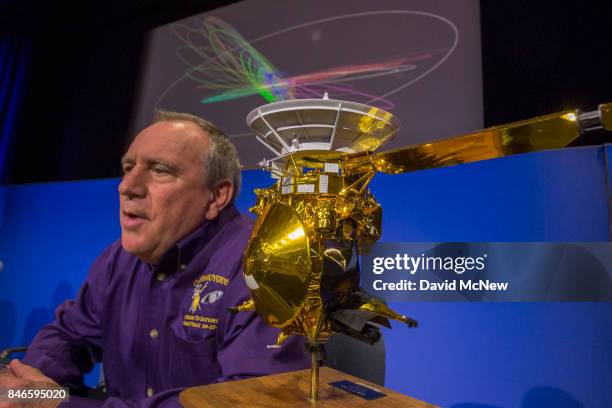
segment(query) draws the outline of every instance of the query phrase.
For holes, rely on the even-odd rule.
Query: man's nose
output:
[[[119,185],[118,189],[120,194],[129,198],[134,198],[132,197],[141,198],[146,196],[146,182],[144,178],[145,174],[141,171],[136,168],[133,168],[123,176],[122,180]]]

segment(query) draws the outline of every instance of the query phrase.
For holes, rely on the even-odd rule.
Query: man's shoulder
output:
[[[222,240],[233,239],[246,242],[250,236],[253,228],[254,222],[251,218],[241,213],[240,213],[235,217],[226,225],[222,234],[224,239]]]
[[[237,213],[232,218],[226,221],[221,229],[217,231],[211,239],[207,240],[205,244],[197,252],[194,258],[196,264],[206,265],[208,269],[217,271],[217,273],[231,279],[231,277],[239,271],[243,254],[248,244],[253,226],[253,220],[242,214]]]
[[[240,213],[236,221],[238,223],[240,228],[249,234],[250,234],[254,225],[254,220],[248,216],[242,213]]]

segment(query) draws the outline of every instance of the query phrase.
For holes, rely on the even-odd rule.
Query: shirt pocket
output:
[[[175,335],[174,340],[176,344],[176,349],[180,352],[189,356],[204,357],[209,357],[212,359],[216,359],[217,347],[217,341],[214,333],[207,333],[208,335],[202,338],[181,338],[180,335]]]
[[[174,383],[172,387],[178,387],[193,386],[211,383],[222,376],[217,356],[217,341],[214,335],[199,339],[187,339],[179,337],[175,337],[175,343],[176,351],[172,357],[172,371],[177,374],[173,378]]]

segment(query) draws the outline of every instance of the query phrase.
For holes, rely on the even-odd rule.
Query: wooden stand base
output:
[[[430,408],[435,406],[398,393],[333,369],[321,366],[320,373],[319,399],[315,404],[309,400],[310,384],[310,370],[302,370],[224,383],[189,388],[180,393],[179,400],[182,405],[187,408],[258,407],[264,408],[275,407],[307,407],[344,408],[373,407]],[[385,394],[385,396],[369,401],[328,384],[340,380],[348,380],[374,389]]]

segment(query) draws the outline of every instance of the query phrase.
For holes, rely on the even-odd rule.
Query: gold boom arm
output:
[[[375,154],[363,152],[348,157],[345,167],[347,171],[359,173],[364,172],[373,166],[376,171],[393,174],[474,162],[522,153],[565,147],[581,135],[584,131],[599,128],[612,130],[612,103],[599,105],[599,110],[583,114],[575,110],[570,110],[485,129],[474,133],[428,143],[410,146]]]

